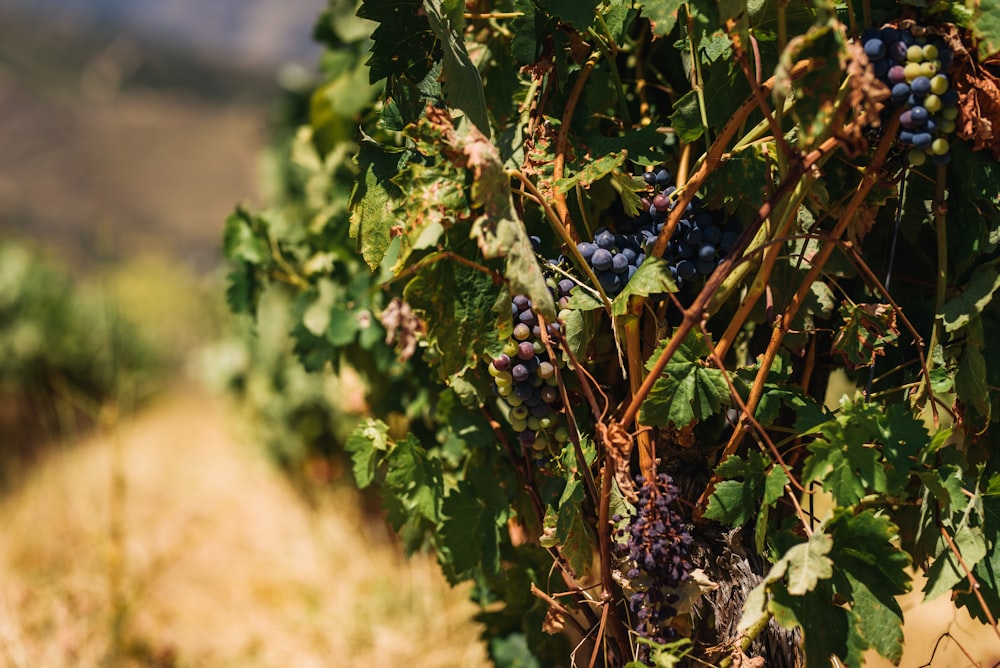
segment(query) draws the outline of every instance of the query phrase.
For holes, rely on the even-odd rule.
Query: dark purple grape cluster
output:
[[[900,119],[899,141],[908,147],[907,158],[915,166],[923,165],[928,159],[938,165],[948,164],[951,158],[948,136],[956,130],[958,93],[952,88],[948,73],[954,54],[939,37],[914,36],[909,30],[901,30],[888,26],[880,29],[870,28],[862,33],[861,40],[865,52],[874,67],[875,74],[890,87],[892,104],[903,109]]]
[[[643,178],[654,191],[642,199],[642,211],[617,233],[607,228],[598,229],[592,241],[579,243],[577,247],[581,255],[590,265],[605,292],[612,297],[618,294],[642,263],[665,224],[668,215],[675,206],[675,188],[671,183],[672,177],[667,169],[644,173]],[[684,217],[680,220],[664,256],[678,286],[697,277],[710,275],[735,243],[739,235],[735,225],[727,224],[725,214],[704,209],[701,199],[696,197],[687,206]]]
[[[677,613],[672,604],[676,602],[676,594],[670,592],[686,580],[693,567],[688,557],[692,539],[681,517],[669,507],[679,494],[667,473],[661,473],[652,481],[640,476],[635,480],[639,486],[636,514],[628,526],[618,530],[619,540],[616,544],[616,554],[624,564],[625,574],[635,592],[628,599],[635,630],[640,636],[659,643],[670,641],[675,633],[666,624]],[[617,522],[623,518],[616,515],[612,519]]]
[[[706,210],[700,197],[695,196],[688,205],[664,253],[663,259],[667,261],[679,287],[685,282],[710,275],[722,261],[735,244],[739,236],[738,226],[732,221],[728,221],[724,212]],[[645,210],[635,219],[634,224],[643,236],[654,241],[665,225],[668,216],[675,206],[674,194],[677,188],[670,184],[671,176],[666,169],[643,174],[647,184],[660,191],[641,200]]]
[[[565,442],[568,438],[568,430],[556,420],[562,405],[555,370],[560,361],[551,359],[541,339],[541,326],[527,295],[520,294],[513,297],[511,308],[514,327],[512,336],[505,345],[503,352],[490,362],[488,370],[493,379],[495,392],[501,397],[507,409],[507,417],[525,451],[545,452],[551,442]],[[547,330],[550,336],[557,336],[560,330],[560,323],[547,323]]]

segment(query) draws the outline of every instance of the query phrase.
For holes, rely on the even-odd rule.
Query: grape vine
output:
[[[359,486],[379,489],[389,521],[411,549],[432,548],[451,582],[472,581],[491,655],[497,665],[743,665],[757,656],[769,665],[861,665],[868,649],[898,664],[903,656],[901,595],[913,588],[912,569],[922,572],[928,599],[947,593],[995,633],[999,645],[1000,462],[992,447],[1000,385],[1000,354],[984,344],[1000,331],[994,294],[1000,286],[1000,76],[1000,32],[991,19],[995,1],[828,3],[587,0],[331,1],[315,32],[328,48],[306,120],[294,133],[287,156],[296,182],[277,213],[239,210],[226,223],[225,250],[233,265],[229,298],[235,311],[251,313],[274,282],[291,286],[296,351],[307,368],[323,374],[349,364],[365,374],[372,412],[345,442]]]

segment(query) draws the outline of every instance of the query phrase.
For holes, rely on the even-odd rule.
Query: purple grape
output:
[[[511,359],[506,353],[502,353],[493,360],[492,364],[494,368],[498,371],[505,371],[510,369],[511,365]]]
[[[530,308],[530,300],[528,296],[523,294],[518,294],[513,297],[512,300],[513,305],[520,311],[524,311]]]
[[[589,242],[582,242],[577,244],[577,248],[584,260],[589,261],[598,247],[594,244]]]
[[[515,364],[511,370],[511,374],[514,380],[515,381],[520,383],[526,381],[530,375],[530,373],[526,366],[522,364]]]
[[[714,245],[706,244],[701,246],[699,250],[698,255],[699,260],[713,260],[717,253],[717,249]]]
[[[615,254],[612,259],[612,270],[617,274],[621,274],[627,271],[629,264],[628,259],[622,254]]]
[[[591,261],[592,266],[599,271],[607,270],[611,268],[613,261],[612,254],[606,249],[602,248],[598,248],[593,254]]]
[[[566,296],[570,294],[572,290],[575,285],[574,281],[568,278],[564,278],[559,281],[557,288],[560,296]]]
[[[615,247],[615,233],[605,229],[598,232],[595,237],[594,242],[599,248],[609,250]]]
[[[914,94],[918,96],[925,96],[929,94],[931,89],[930,79],[925,76],[918,76],[911,82],[910,86]]]
[[[874,37],[864,42],[864,53],[873,61],[883,58],[886,53],[886,45],[880,37]]]
[[[535,352],[533,343],[529,341],[521,341],[518,346],[517,357],[521,360],[529,360],[535,356]]]
[[[662,188],[668,186],[671,180],[671,175],[669,171],[665,169],[661,169],[656,172],[655,180],[657,184]]]
[[[921,132],[913,135],[912,143],[914,147],[923,150],[929,148],[933,139],[931,134],[926,132]]]
[[[894,65],[887,71],[889,82],[893,84],[906,83],[904,66],[898,65]]]
[[[694,263],[686,259],[681,259],[676,266],[678,277],[684,280],[690,280],[698,273]]]
[[[909,111],[913,123],[916,124],[921,125],[926,122],[930,115],[926,108],[919,106],[913,106]]]

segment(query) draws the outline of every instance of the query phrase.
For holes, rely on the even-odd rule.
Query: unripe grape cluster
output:
[[[890,87],[892,104],[903,109],[900,119],[899,141],[908,147],[907,158],[915,166],[923,165],[928,159],[938,165],[948,164],[951,158],[948,136],[956,130],[958,93],[952,88],[948,73],[954,54],[939,37],[915,36],[908,30],[885,27],[880,29],[868,29],[862,33],[861,39],[865,53],[873,65],[876,75]]]
[[[558,421],[561,400],[555,366],[562,364],[558,359],[551,359],[541,338],[541,325],[528,296],[519,293],[512,298],[511,309],[514,328],[512,335],[505,345],[503,352],[490,362],[488,370],[493,379],[495,392],[502,398],[510,424],[518,436],[518,441],[525,452],[544,453],[552,441],[562,443],[568,440],[568,429]],[[548,323],[546,327],[550,336],[558,335],[560,328],[559,323]],[[572,285],[572,281],[567,280],[566,293]]]
[[[653,480],[639,476],[635,481],[640,485],[635,515],[627,527],[617,530],[616,555],[624,563],[625,575],[634,591],[628,600],[635,630],[641,636],[655,642],[664,643],[672,639],[673,631],[667,624],[677,613],[672,604],[676,602],[676,594],[669,592],[686,580],[693,568],[688,556],[692,538],[679,514],[669,507],[679,494],[667,473],[660,473]],[[612,521],[621,521],[621,516],[612,516]]]
[[[676,203],[674,196],[676,189],[671,183],[672,177],[666,168],[642,175],[654,192],[643,198],[640,214],[625,226],[620,234],[606,228],[599,228],[592,241],[579,243],[577,247],[582,257],[589,263],[606,294],[612,297],[619,293],[645,259]],[[704,209],[701,199],[696,196],[688,205],[664,253],[664,257],[678,286],[697,277],[710,275],[735,243],[739,235],[735,225],[727,224],[725,214]]]

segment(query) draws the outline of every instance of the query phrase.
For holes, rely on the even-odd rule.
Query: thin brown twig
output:
[[[943,525],[939,525],[939,529],[949,546],[949,548],[956,557],[960,565],[968,577],[971,589],[988,620],[993,631],[1000,641],[1000,628],[998,628],[996,619],[986,604],[981,592],[981,588],[977,580],[971,570],[967,565],[964,559],[947,530]]]
[[[563,176],[565,165],[565,155],[572,118],[586,82],[601,55],[600,50],[594,49],[581,69],[567,100],[556,141],[552,180],[555,185]],[[565,196],[554,186],[552,191],[555,208],[558,213],[562,225],[569,233],[571,237],[574,235]]]

